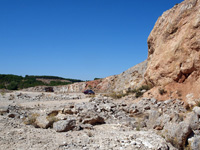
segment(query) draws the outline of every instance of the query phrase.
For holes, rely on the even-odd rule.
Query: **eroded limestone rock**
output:
[[[199,96],[199,92],[195,89],[199,89],[200,77],[200,32],[199,24],[200,12],[200,0],[186,0],[181,3],[176,5],[171,9],[163,13],[161,17],[159,17],[151,33],[148,38],[148,64],[147,69],[145,75],[145,80],[150,84],[157,86],[165,86],[174,83],[168,87],[172,91],[179,90],[182,94],[182,98],[185,99],[187,94],[192,93],[194,94],[194,99]],[[183,82],[185,84],[179,84]]]

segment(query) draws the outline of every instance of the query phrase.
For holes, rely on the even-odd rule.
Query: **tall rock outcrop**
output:
[[[186,0],[181,3],[176,5],[171,9],[163,13],[161,17],[157,21],[153,29],[148,38],[148,64],[147,69],[145,75],[145,80],[150,84],[157,86],[166,86],[171,84],[173,88],[182,89],[185,96],[191,92],[194,96],[200,96],[194,88],[199,89],[200,87],[200,0]]]

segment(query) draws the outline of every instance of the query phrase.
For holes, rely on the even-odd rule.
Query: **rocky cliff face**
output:
[[[181,3],[176,5],[171,9],[163,13],[161,17],[157,21],[151,33],[148,38],[148,66],[145,74],[145,78],[147,82],[155,86],[162,86],[169,85],[165,88],[173,87],[172,91],[178,89],[182,91],[184,98],[188,94],[192,93],[193,97],[199,96],[196,90],[200,85],[200,48],[200,0],[186,0]]]

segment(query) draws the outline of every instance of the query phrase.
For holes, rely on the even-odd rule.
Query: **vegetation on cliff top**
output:
[[[16,90],[31,87],[44,85],[49,86],[65,85],[77,82],[82,82],[81,80],[73,79],[68,79],[55,76],[31,76],[27,75],[24,77],[16,75],[4,74],[0,74],[0,89]],[[46,79],[50,80],[49,83],[47,83],[41,80],[37,80],[40,79]],[[51,81],[51,80],[55,80],[56,81]]]

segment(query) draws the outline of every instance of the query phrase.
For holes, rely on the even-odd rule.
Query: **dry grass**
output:
[[[110,94],[108,94],[108,96],[113,98],[114,99],[119,99],[127,95],[122,93],[124,92],[113,92]]]
[[[160,95],[163,95],[167,93],[167,91],[165,89],[161,88],[158,89]]]
[[[142,86],[136,89],[130,89],[130,88],[125,92],[127,93],[123,93],[123,91],[117,92],[113,92],[107,95],[105,95],[111,97],[115,99],[119,99],[123,97],[127,96],[131,94],[135,94],[135,97],[138,98],[142,96],[143,94],[142,90],[143,92],[143,90],[147,91],[151,89],[151,86],[147,85],[142,85]]]
[[[59,112],[58,111],[54,111],[49,114],[48,115],[46,118],[49,122],[49,127],[52,128],[54,122],[56,122],[60,120],[55,116],[57,116]]]
[[[1,95],[4,96],[5,96],[5,92],[1,92]]]
[[[35,122],[37,118],[39,115],[40,114],[34,113],[32,114],[26,118],[25,117],[24,124],[28,125],[32,125],[36,127],[36,126]]]

